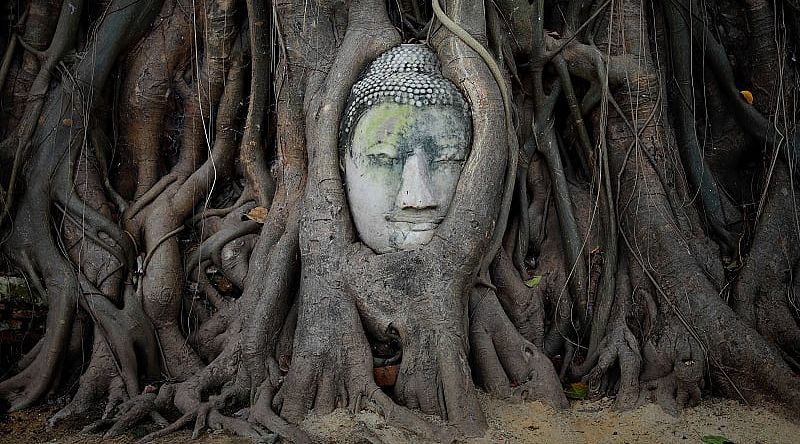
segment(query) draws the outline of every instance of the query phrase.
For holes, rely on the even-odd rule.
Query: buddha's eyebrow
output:
[[[380,142],[384,141],[389,138],[394,134],[394,133],[395,132],[388,128],[382,127],[377,130],[373,139],[379,142]]]
[[[385,142],[392,138],[398,133],[391,128],[384,127],[377,128],[370,140],[374,143],[372,144]]]

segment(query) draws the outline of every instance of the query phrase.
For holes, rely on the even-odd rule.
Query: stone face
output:
[[[378,253],[414,249],[432,240],[435,230],[446,215],[469,151],[469,125],[459,109],[448,106],[418,107],[406,104],[384,103],[369,109],[356,124],[351,144],[344,158],[346,190],[355,226],[363,242]]]
[[[400,45],[379,56],[366,70],[364,74],[353,87],[341,125],[340,146],[340,161],[343,167],[349,204],[355,225],[362,242],[378,253],[383,253],[418,248],[431,240],[437,227],[446,215],[470,148],[471,124],[468,105],[460,91],[442,75],[436,55],[425,45]]]

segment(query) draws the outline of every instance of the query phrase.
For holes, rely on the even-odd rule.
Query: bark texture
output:
[[[153,424],[143,442],[185,427],[222,429],[255,439],[310,440],[297,425],[311,411],[323,415],[339,407],[377,409],[392,423],[433,441],[448,441],[482,435],[488,425],[475,395],[478,389],[511,401],[539,400],[561,409],[584,384],[590,396],[611,395],[621,410],[654,401],[674,414],[712,392],[751,402],[768,399],[800,412],[800,216],[797,209],[797,61],[800,11],[793,2],[518,0],[346,0],[27,0],[9,7],[0,77],[0,246],[11,267],[0,272],[24,275],[49,305],[45,335],[0,382],[0,407],[17,411],[65,394],[71,399],[50,420],[50,425],[80,417],[88,430],[117,436],[143,421]],[[447,215],[431,242],[415,250],[378,254],[360,242],[349,209],[338,156],[340,122],[350,90],[365,67],[387,49],[407,41],[427,43],[440,58],[443,74],[465,94],[472,114],[472,146]],[[97,401],[104,404],[103,416],[87,418]],[[427,422],[417,411],[442,417],[444,424]],[[397,374],[388,383],[377,374]]]

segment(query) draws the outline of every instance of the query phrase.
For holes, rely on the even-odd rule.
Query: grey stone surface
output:
[[[441,75],[435,55],[423,45],[403,45],[389,51],[380,57],[368,68],[364,77],[354,86],[343,124],[340,145],[348,200],[355,225],[362,242],[378,253],[383,253],[418,248],[431,240],[437,227],[446,215],[470,148],[471,128],[468,106],[456,87]]]

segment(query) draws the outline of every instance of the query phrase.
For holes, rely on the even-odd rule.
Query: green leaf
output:
[[[539,285],[542,279],[542,276],[535,276],[530,279],[526,281],[525,280],[525,285],[530,288],[533,288]]]
[[[730,271],[734,271],[738,269],[740,265],[739,261],[734,259],[724,265],[726,270]]]
[[[733,444],[733,442],[722,436],[711,435],[707,435],[702,437],[702,442],[705,444]]]
[[[584,399],[587,397],[589,389],[588,385],[582,382],[577,382],[568,385],[565,391],[566,398],[575,399]]]

